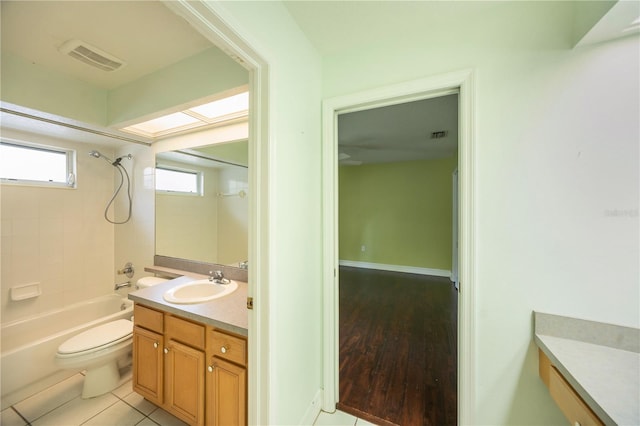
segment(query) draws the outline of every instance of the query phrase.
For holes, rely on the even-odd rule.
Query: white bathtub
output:
[[[103,323],[123,318],[130,319],[133,314],[133,303],[119,294],[111,294],[69,306],[63,309],[52,311],[22,320],[15,321],[2,325],[0,333],[2,350],[0,359],[1,377],[2,409],[75,373],[58,369],[55,360],[55,355],[60,344],[71,337],[87,329]]]

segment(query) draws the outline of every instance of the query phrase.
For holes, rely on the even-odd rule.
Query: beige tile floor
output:
[[[79,373],[2,411],[0,425],[5,426],[77,426],[81,425],[92,426],[152,426],[156,425],[167,426],[181,426],[187,424],[145,400],[139,395],[132,391],[130,374],[123,379],[123,384],[111,392],[95,398],[81,399],[81,393],[84,376]],[[373,424],[339,411],[332,414],[321,412],[314,424],[324,426],[364,426]]]

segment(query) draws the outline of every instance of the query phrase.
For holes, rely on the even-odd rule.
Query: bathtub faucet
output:
[[[122,269],[117,270],[117,274],[121,275],[125,274],[128,278],[132,278],[134,274],[134,268],[132,263],[131,262],[127,262],[124,268]]]
[[[115,285],[114,290],[116,290],[120,289],[124,287],[131,287],[131,282],[129,281],[127,281],[122,283],[116,284]]]

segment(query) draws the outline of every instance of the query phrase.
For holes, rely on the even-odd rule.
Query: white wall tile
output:
[[[115,241],[114,226],[105,221],[103,214],[104,208],[114,190],[114,168],[85,154],[94,148],[112,157],[113,150],[81,143],[65,142],[44,136],[20,134],[14,139],[35,140],[40,143],[71,148],[78,152],[78,189],[68,189],[3,185],[1,189],[2,221],[2,321],[15,319],[53,309],[112,292],[113,281]],[[40,282],[43,294],[35,301],[9,301],[9,287],[29,282]]]
[[[28,423],[23,419],[11,408],[6,408],[8,409],[3,410],[1,414],[0,423],[5,426],[23,426]]]

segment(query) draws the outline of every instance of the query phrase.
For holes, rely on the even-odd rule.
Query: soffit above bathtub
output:
[[[226,93],[248,83],[248,74],[244,68],[214,45],[160,1],[77,1],[0,1],[2,41],[2,96],[3,110],[0,118],[3,128],[50,135],[64,139],[78,140],[101,138],[97,132],[85,137],[79,127],[106,133],[106,140],[149,144],[156,138],[121,133],[119,129],[224,97]],[[122,60],[126,64],[116,71],[104,71],[73,58],[57,49],[71,39],[78,39]]]
[[[211,48],[212,44],[159,1],[1,1],[2,50],[53,70],[104,89],[112,89],[138,79],[155,71]],[[103,71],[88,65],[59,52],[58,48],[71,39],[79,39],[125,61],[126,65],[116,71]]]

